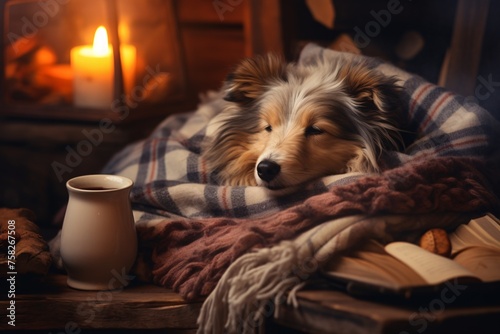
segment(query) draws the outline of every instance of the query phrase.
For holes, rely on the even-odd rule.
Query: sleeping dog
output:
[[[219,183],[229,185],[256,185],[277,189],[293,186],[327,175],[351,172],[378,172],[380,168],[378,160],[384,150],[396,149],[401,141],[399,116],[401,107],[400,96],[402,92],[395,78],[386,76],[370,67],[362,60],[351,61],[340,57],[336,61],[320,59],[311,64],[287,63],[277,56],[268,55],[244,60],[228,77],[223,88],[226,102],[222,111],[213,121],[216,129],[204,147],[202,156],[210,172],[216,173]]]

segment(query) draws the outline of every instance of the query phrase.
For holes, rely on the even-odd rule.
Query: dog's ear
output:
[[[246,59],[240,63],[232,73],[228,75],[225,85],[226,93],[225,100],[238,103],[245,104],[250,103],[263,94],[266,89],[274,82],[281,81],[286,81],[286,63],[279,57],[269,53],[267,56],[260,56]]]
[[[364,162],[366,166],[373,166],[377,170],[377,158],[384,149],[401,149],[404,145],[400,129],[406,128],[406,122],[403,111],[403,88],[397,84],[397,78],[387,76],[380,72],[362,63],[345,65],[339,72],[339,78],[343,81],[346,92],[355,102],[350,118],[357,128],[364,143],[364,156],[358,163]]]
[[[388,113],[386,116],[394,117],[401,108],[402,104],[401,100],[402,88],[398,85],[395,78],[386,76],[381,73],[362,64],[347,66],[342,69],[340,75],[344,80],[347,93],[354,98],[358,105],[359,109],[366,113],[375,113],[381,116]]]

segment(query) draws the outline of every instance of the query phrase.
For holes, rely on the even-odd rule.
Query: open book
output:
[[[419,292],[435,290],[447,282],[456,282],[473,285],[477,283],[500,283],[500,221],[492,215],[488,215],[471,220],[468,224],[461,225],[449,236],[452,247],[451,257],[447,258],[430,252],[414,244],[405,242],[395,242],[383,245],[373,240],[369,241],[361,248],[346,255],[336,258],[325,267],[323,272],[330,282],[341,286],[351,293],[364,295],[368,294],[391,293],[408,297]]]

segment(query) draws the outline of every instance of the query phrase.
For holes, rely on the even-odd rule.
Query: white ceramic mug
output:
[[[121,176],[98,174],[80,176],[69,180],[66,185],[69,197],[61,234],[61,257],[68,275],[67,284],[71,287],[84,290],[110,290],[123,288],[128,282],[128,274],[137,256],[137,239],[134,221],[129,196],[133,182],[129,179]]]

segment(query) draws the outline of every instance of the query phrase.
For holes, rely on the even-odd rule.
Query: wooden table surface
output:
[[[16,330],[31,333],[35,330],[45,333],[86,333],[107,331],[113,329],[113,333],[134,332],[143,333],[149,331],[175,334],[196,333],[196,321],[202,302],[187,303],[177,294],[171,291],[157,286],[142,284],[133,284],[120,291],[82,291],[69,288],[66,284],[66,275],[50,274],[42,282],[17,284],[15,299],[15,327],[8,325],[9,319],[4,316],[0,324],[0,331],[4,332]],[[299,309],[281,304],[277,320],[269,316],[267,320],[266,333],[393,333],[400,334],[423,333],[499,333],[500,323],[500,298],[488,298],[488,296],[477,296],[474,300],[457,290],[454,296],[451,290],[430,298],[410,303],[365,300],[356,298],[337,290],[321,288],[298,291]],[[0,306],[4,315],[11,302],[6,293],[1,293]]]
[[[16,291],[15,300],[15,328],[8,324],[5,315],[0,323],[0,331],[9,330],[45,330],[45,334],[50,330],[58,330],[51,333],[79,333],[78,329],[85,333],[90,329],[174,329],[179,333],[195,333],[196,321],[202,303],[187,303],[177,294],[171,291],[157,286],[140,284],[133,284],[120,291],[79,291],[66,286],[66,275],[48,275],[43,282],[27,284],[23,283],[22,291]],[[2,293],[0,299],[0,307],[4,313],[10,302],[6,294]]]

